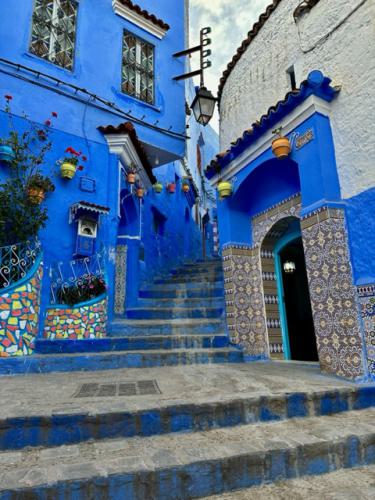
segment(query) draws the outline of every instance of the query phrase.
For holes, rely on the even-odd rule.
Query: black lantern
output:
[[[213,95],[206,87],[203,86],[198,88],[196,95],[191,105],[191,109],[193,110],[196,121],[205,127],[208,124],[212,117],[214,113],[215,105],[217,99]]]

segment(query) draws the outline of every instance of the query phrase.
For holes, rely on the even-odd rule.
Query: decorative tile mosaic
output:
[[[347,378],[357,378],[363,376],[364,372],[363,361],[363,349],[356,298],[356,290],[353,284],[346,229],[343,210],[337,209],[323,208],[304,218],[301,223],[306,263],[318,351],[321,367],[323,371]]]
[[[67,339],[76,340],[102,338],[106,336],[107,320],[107,300],[106,298],[97,303],[76,308],[52,308],[47,310],[43,337],[50,340],[61,339]]]
[[[116,266],[115,289],[115,314],[123,315],[125,312],[126,288],[127,261],[127,245],[118,245],[116,251]]]
[[[29,355],[33,353],[35,345],[35,339],[38,333],[41,283],[43,272],[43,265],[41,262],[37,271],[31,279],[20,286],[12,289],[9,293],[2,293],[0,296],[0,357],[21,356]]]
[[[359,301],[365,338],[367,357],[369,372],[372,376],[375,376],[375,284],[358,287],[357,292],[358,290]]]

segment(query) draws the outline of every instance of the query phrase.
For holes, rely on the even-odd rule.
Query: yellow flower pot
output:
[[[72,179],[74,176],[76,172],[76,165],[66,162],[61,165],[61,174],[62,178],[68,179]]]
[[[187,193],[188,192],[190,191],[190,186],[187,184],[183,184],[182,187],[183,192]]]
[[[45,197],[45,193],[42,188],[33,187],[29,187],[27,191],[28,197],[31,203],[36,205],[40,204],[44,201]]]
[[[289,139],[286,137],[279,137],[273,141],[272,144],[272,150],[275,156],[279,159],[284,159],[288,157],[290,155],[291,151],[291,145]]]
[[[231,196],[231,195],[233,191],[233,187],[231,183],[227,181],[221,181],[218,185],[218,191],[220,199],[223,199],[228,197]]]

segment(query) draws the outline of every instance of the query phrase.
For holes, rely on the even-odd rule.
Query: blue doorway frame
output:
[[[290,348],[288,324],[287,319],[284,296],[283,276],[282,273],[283,272],[280,254],[281,250],[290,243],[295,240],[301,238],[302,234],[300,229],[291,232],[282,237],[276,244],[274,248],[274,255],[276,279],[278,300],[280,316],[281,327],[284,356],[285,360],[291,360],[291,352]]]

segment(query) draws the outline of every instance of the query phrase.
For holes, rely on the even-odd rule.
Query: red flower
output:
[[[86,156],[82,156],[82,159],[83,161],[87,161],[87,157]]]
[[[81,165],[79,165],[77,168],[77,170],[81,171],[85,168]]]
[[[12,100],[14,98],[10,95],[5,95],[5,99],[8,101]]]
[[[51,125],[51,121],[50,120],[46,120],[45,123],[46,126],[50,126]]]
[[[52,114],[53,117],[57,118],[57,116],[58,116],[56,112],[53,111]]]
[[[73,153],[74,150],[70,147],[69,147],[64,151],[67,153]]]

